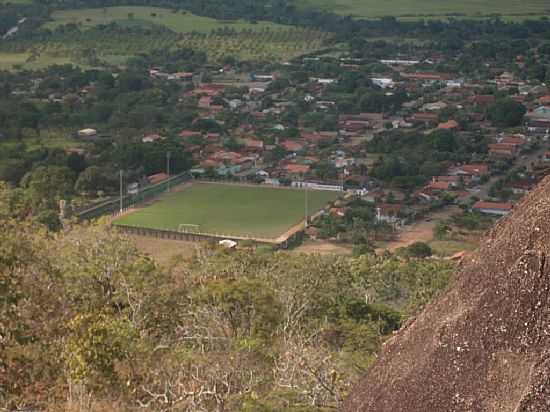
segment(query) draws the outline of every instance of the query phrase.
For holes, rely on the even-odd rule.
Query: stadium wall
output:
[[[227,239],[232,240],[237,242],[248,241],[258,245],[267,245],[279,248],[285,249],[296,242],[302,240],[304,233],[303,229],[294,233],[283,241],[277,242],[274,240],[254,238],[234,236],[230,235],[202,233],[184,232],[147,228],[134,226],[118,225],[112,226],[121,232],[127,234],[164,239],[199,242],[218,242]]]

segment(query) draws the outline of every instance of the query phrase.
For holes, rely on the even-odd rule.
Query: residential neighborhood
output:
[[[523,57],[519,55],[510,61],[503,58],[485,59],[483,74],[458,67],[453,51],[437,52],[419,46],[410,50],[386,48],[375,56],[369,48],[338,57],[327,55],[299,57],[283,64],[246,67],[238,64],[181,66],[174,70],[169,62],[150,65],[128,87],[165,89],[171,105],[152,114],[134,116],[134,121],[115,128],[99,121],[85,121],[73,133],[73,147],[65,148],[93,163],[106,157],[96,154],[106,149],[116,153],[119,146],[131,147],[135,154],[113,161],[99,173],[112,176],[96,180],[103,187],[86,186],[86,195],[118,193],[116,163],[133,170],[124,176],[133,192],[164,181],[177,174],[188,173],[196,180],[236,182],[274,187],[340,191],[343,199],[336,207],[330,205],[312,225],[322,228],[320,237],[339,240],[345,231],[338,223],[345,221],[348,227],[358,208],[369,208],[369,239],[388,238],[398,239],[402,232],[427,219],[434,212],[458,207],[464,214],[503,215],[546,174],[550,166],[550,90],[546,84],[530,77]],[[53,88],[51,84],[81,73],[58,73],[54,71],[15,86],[12,94],[42,100],[45,104],[83,106],[100,100],[117,76],[79,81],[78,87]],[[355,198],[366,203],[354,203]]]

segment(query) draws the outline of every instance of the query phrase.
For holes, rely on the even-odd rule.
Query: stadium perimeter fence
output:
[[[227,239],[239,242],[248,241],[258,245],[268,245],[277,248],[281,248],[285,249],[295,243],[301,241],[304,235],[304,230],[299,230],[293,233],[286,239],[279,241],[272,239],[266,239],[250,236],[239,236],[228,234],[208,233],[189,231],[179,231],[164,229],[149,228],[116,224],[115,227],[122,232],[128,234],[164,239],[187,241],[214,241],[218,242]]]
[[[192,177],[187,172],[170,178],[162,182],[144,188],[135,194],[128,194],[123,196],[121,201],[120,197],[113,198],[100,204],[89,207],[75,212],[74,215],[80,220],[89,220],[101,217],[107,215],[113,215],[119,213],[122,205],[122,209],[126,210],[135,206],[155,199],[161,195],[167,192],[169,188],[191,181]]]

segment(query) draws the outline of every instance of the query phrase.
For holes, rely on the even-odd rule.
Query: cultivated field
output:
[[[300,190],[271,188],[267,187],[244,186],[199,183],[191,186],[181,191],[168,194],[153,204],[116,220],[115,224],[177,231],[181,225],[199,225],[198,229],[194,228],[189,229],[206,233],[270,239],[275,239],[303,220],[305,204],[305,192]],[[337,198],[338,193],[325,191],[308,191],[308,211],[312,214],[324,207],[328,202]]]
[[[505,16],[524,16],[550,14],[550,2],[546,0],[464,0],[460,1],[452,0],[393,0],[389,1],[371,0],[296,0],[297,4],[303,7],[311,7],[320,8],[342,14],[368,18],[386,16],[419,16],[450,15],[457,14],[472,16],[499,14]]]
[[[151,7],[127,6],[129,7],[113,7],[58,11],[52,14],[53,21],[46,23],[45,28],[54,29],[60,25],[72,23],[86,27],[92,27],[102,24],[107,24],[115,22],[122,25],[131,25],[146,26],[152,24],[161,25],[178,33],[196,32],[207,33],[213,30],[228,27],[238,30],[248,29],[253,30],[261,30],[267,27],[271,29],[282,29],[284,26],[268,22],[260,22],[253,24],[242,20],[238,21],[222,21],[211,18],[199,16],[185,11],[174,11],[165,8]]]
[[[69,22],[79,25],[80,31],[59,30],[41,40],[15,39],[0,45],[0,69],[39,69],[55,64],[75,64],[85,69],[112,65],[117,66],[124,65],[130,57],[160,49],[171,50],[189,48],[204,51],[211,62],[219,62],[229,55],[243,60],[268,61],[288,60],[323,48],[331,35],[317,30],[261,22],[253,24],[242,21],[222,21],[197,16],[181,11],[175,14],[168,9],[145,7],[112,7],[104,9],[71,10],[54,13],[55,20],[48,23],[43,27],[53,29]],[[128,26],[151,28],[151,31],[127,31]],[[98,24],[116,22],[116,28],[98,28]]]

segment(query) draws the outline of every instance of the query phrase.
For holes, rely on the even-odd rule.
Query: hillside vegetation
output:
[[[497,14],[505,16],[516,15],[520,16],[537,15],[542,15],[550,13],[550,4],[545,0],[486,0],[482,1],[474,0],[455,1],[451,0],[396,0],[392,1],[366,0],[296,0],[298,5],[305,8],[319,8],[344,15],[350,15],[368,18],[386,16],[416,16],[421,17],[425,16],[458,15],[470,16],[491,15]]]
[[[137,251],[130,241],[102,226],[69,228],[54,236],[29,223],[17,223],[7,218],[13,194],[0,187],[0,282],[0,408],[58,411],[75,410],[84,404],[89,411],[309,411],[332,410],[340,405],[354,380],[371,364],[382,342],[409,316],[446,285],[453,266],[445,262],[372,257],[338,258],[243,250],[228,252],[204,245],[190,258],[177,258],[165,270]]]

